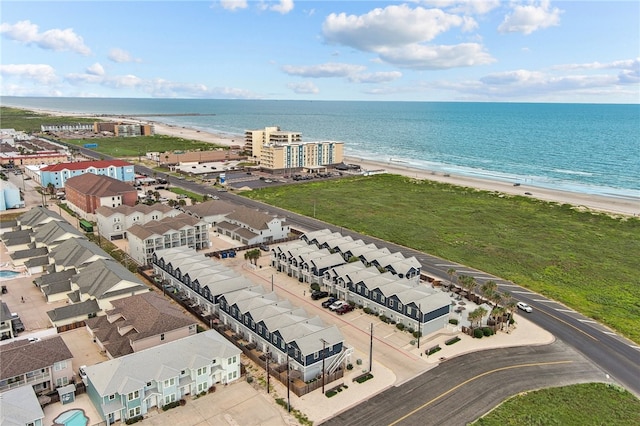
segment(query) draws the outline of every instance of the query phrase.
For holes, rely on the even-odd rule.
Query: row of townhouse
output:
[[[107,176],[120,181],[125,182],[133,183],[135,176],[133,164],[127,162],[122,160],[114,159],[112,160],[101,160],[61,163],[47,166],[39,169],[34,179],[37,183],[46,188],[50,183],[56,188],[64,188],[68,179],[78,176],[88,176],[89,174]]]
[[[151,221],[156,221],[161,220],[167,217],[176,217],[181,211],[163,204],[157,203],[152,205],[142,204],[137,204],[133,206],[125,205],[124,204],[116,207],[102,206],[96,209],[95,214],[99,233],[108,240],[127,239],[127,230],[134,225],[138,225],[145,224]]]
[[[151,264],[154,252],[170,248],[183,247],[198,250],[210,248],[209,227],[207,223],[184,213],[179,213],[178,215],[148,222],[144,224],[133,224],[127,231],[127,237],[129,244],[129,254],[139,264]]]
[[[327,326],[317,317],[312,318],[303,310],[294,308],[289,301],[278,299],[275,293],[268,293],[260,286],[256,286],[250,281],[220,263],[202,255],[194,256],[193,252],[179,248],[154,253],[153,265],[155,274],[161,276],[163,280],[182,291],[199,305],[202,311],[219,317],[222,322],[249,343],[255,343],[258,349],[272,358],[274,362],[282,364],[289,357],[292,369],[304,382],[315,378],[321,373],[323,363],[327,373],[334,372],[351,355],[351,350],[345,346],[343,337],[335,326]]]
[[[147,414],[150,409],[167,405],[178,401],[188,395],[195,395],[207,391],[218,383],[230,383],[240,378],[240,357],[241,351],[214,330],[210,330],[115,359],[103,362],[86,368],[87,382],[87,392],[91,401],[107,425],[119,421],[124,421]]]
[[[399,253],[392,253],[386,248],[378,249],[374,244],[366,244],[327,230],[321,230],[301,235],[300,240],[272,247],[271,264],[279,271],[298,278],[302,281],[321,284],[339,298],[371,310],[411,329],[419,330],[423,336],[437,331],[447,326],[451,307],[448,295],[419,282],[421,266],[414,257],[406,258]]]

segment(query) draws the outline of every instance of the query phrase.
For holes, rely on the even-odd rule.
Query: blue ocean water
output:
[[[245,130],[278,125],[282,130],[301,131],[304,140],[335,140],[344,142],[347,156],[386,162],[405,163],[410,166],[438,172],[479,177],[576,192],[636,199],[640,200],[640,105],[577,104],[403,102],[230,100],[75,98],[36,98],[2,97],[2,105],[91,114],[120,114],[124,116],[146,115],[143,119],[236,136],[242,142]],[[189,113],[216,114],[197,116],[167,116],[147,117],[153,114],[185,114]]]

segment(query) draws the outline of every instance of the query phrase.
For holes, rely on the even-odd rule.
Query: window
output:
[[[137,389],[136,391],[129,393],[127,397],[128,401],[130,401],[134,399],[138,399],[139,397],[139,392]]]
[[[207,370],[207,369],[206,365],[205,367],[198,368],[197,371],[197,375],[199,376],[205,374],[206,374]]]
[[[134,417],[141,415],[141,409],[140,407],[137,407],[129,409],[129,418]]]
[[[64,376],[65,377],[57,378],[56,381],[56,385],[57,387],[64,386],[68,384],[68,377]]]
[[[60,371],[67,368],[67,362],[65,361],[60,361],[62,362],[58,362],[54,363],[54,371]]]
[[[165,405],[169,404],[176,401],[176,396],[175,394],[171,394],[166,396],[165,397]]]
[[[207,390],[207,382],[202,382],[204,383],[199,383],[197,387],[198,391],[198,393],[203,392]]]
[[[163,332],[160,336],[160,340],[162,341],[165,340],[165,335]]]
[[[116,396],[115,394],[112,394],[108,396],[108,399],[111,401],[115,400]]]
[[[175,382],[175,378],[171,378],[164,381],[164,387],[166,388],[172,386],[174,386]]]

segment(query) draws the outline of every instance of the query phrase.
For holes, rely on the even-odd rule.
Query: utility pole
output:
[[[291,412],[290,395],[290,368],[289,351],[289,347],[287,344],[287,408],[289,413]]]
[[[267,347],[266,358],[266,365],[267,379],[266,383],[267,387],[267,392],[269,395],[270,389],[270,372],[269,368],[270,356],[269,350]]]
[[[320,339],[323,345],[322,360],[322,392],[324,395],[325,391],[325,366],[326,350],[326,346],[327,342],[322,338]]]
[[[371,323],[370,328],[370,343],[369,362],[369,372],[373,371],[372,370],[372,361],[373,341],[373,323]]]
[[[271,278],[271,290],[273,293],[274,289],[274,276],[272,273]]]
[[[421,326],[421,304],[419,304],[418,316],[418,320],[417,343],[417,347],[419,350],[420,346]]]

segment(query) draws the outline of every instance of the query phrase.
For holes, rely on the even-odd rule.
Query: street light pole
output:
[[[291,412],[290,393],[290,369],[289,352],[289,348],[287,344],[287,408],[289,413]]]
[[[320,339],[323,345],[322,360],[322,392],[324,395],[325,391],[325,366],[326,350],[326,346],[327,342],[322,338]]]
[[[418,317],[418,322],[417,347],[419,350],[420,346],[421,326],[421,304],[419,304]]]
[[[267,348],[266,357],[266,361],[267,379],[267,383],[266,381],[267,387],[267,392],[269,395],[270,389],[270,372],[269,367],[270,355],[269,348]]]

